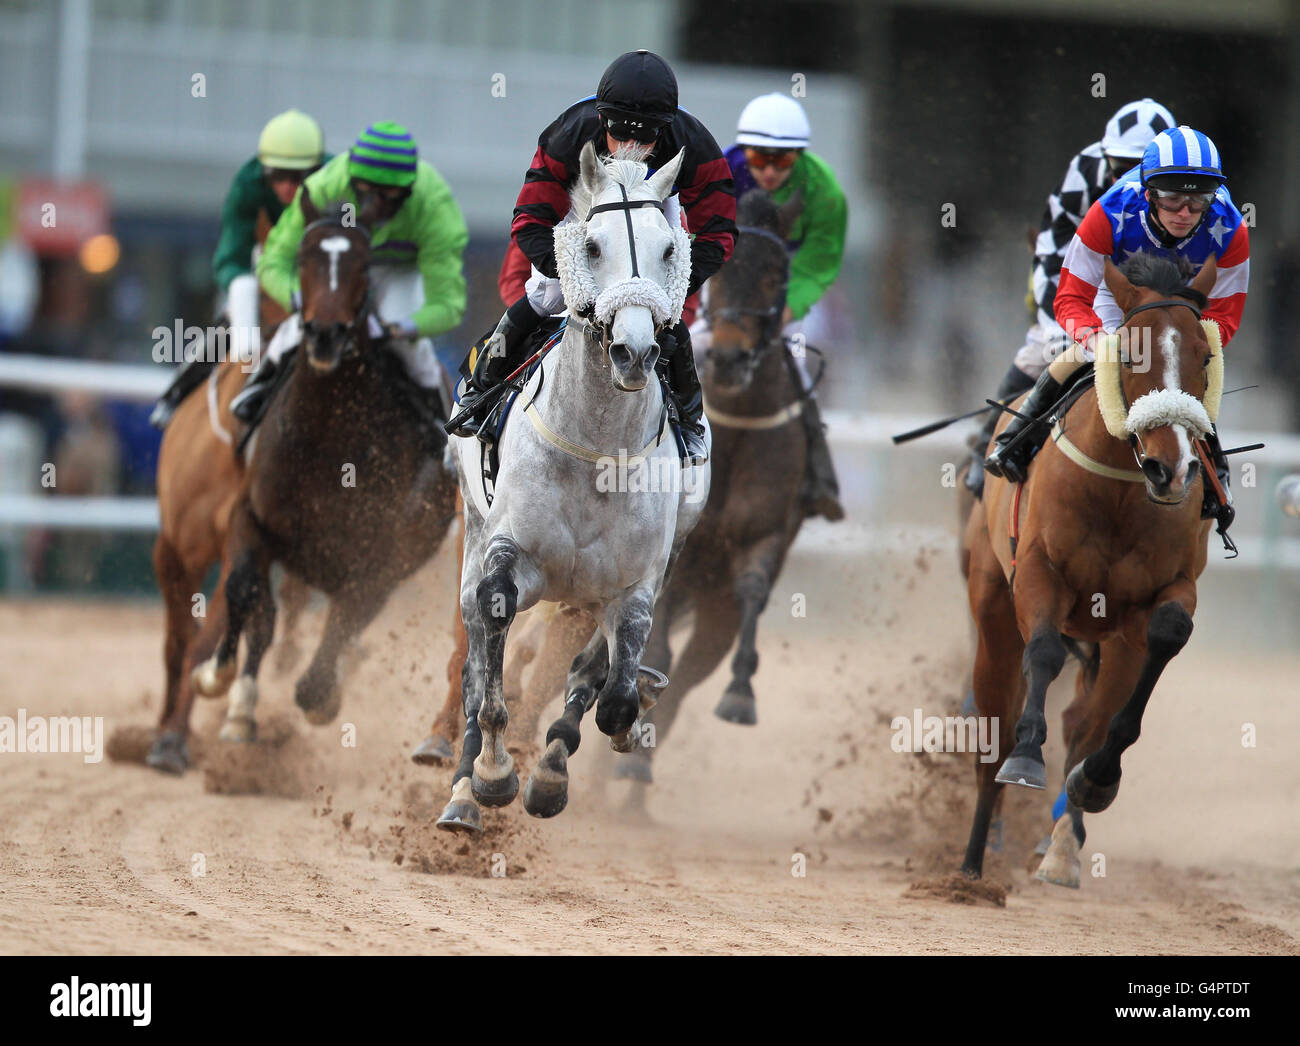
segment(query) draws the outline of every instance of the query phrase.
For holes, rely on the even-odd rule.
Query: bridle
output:
[[[1202,309],[1188,298],[1177,297],[1160,300],[1137,306],[1129,310],[1123,317],[1120,324],[1120,329],[1127,327],[1134,316],[1143,311],[1174,307],[1183,307],[1193,311],[1198,321],[1202,318]],[[1130,447],[1140,470],[1147,456],[1140,433],[1132,432],[1129,438]],[[1121,382],[1119,382],[1119,394],[1126,413],[1132,408]],[[1119,360],[1124,367],[1131,368],[1133,364],[1132,358],[1125,354]]]
[[[633,201],[629,199],[626,186],[618,184],[622,200],[591,206],[583,222],[589,222],[593,216],[599,213],[619,210],[624,213],[633,279],[640,276],[634,231],[631,216],[632,210],[644,207],[652,207],[664,214],[664,204],[659,200],[647,199]],[[587,337],[598,343],[603,351],[608,351],[612,342],[612,317],[609,323],[600,322],[595,316],[595,301],[577,314],[584,320],[584,332]],[[655,335],[657,340],[669,324],[655,324]]]
[[[787,244],[778,234],[766,228],[738,224],[737,229],[743,235],[755,235],[776,244],[780,249],[782,261],[782,273],[779,296],[771,306],[764,308],[748,308],[733,306],[716,309],[707,307],[701,311],[711,324],[716,319],[735,320],[743,316],[753,316],[759,318],[759,335],[754,349],[749,354],[746,369],[752,374],[766,352],[783,341],[780,337],[781,319],[786,305],[790,268],[789,252]],[[708,348],[706,355],[714,355],[714,349]]]
[[[353,336],[349,341],[348,345],[341,353],[342,358],[348,358],[359,354],[358,342],[360,336],[369,333],[369,319],[374,312],[374,292],[368,271],[364,271],[363,275],[366,280],[366,293],[361,305],[349,323],[343,326],[343,331]],[[328,227],[359,232],[369,249],[371,239],[369,231],[364,225],[358,224],[347,226],[338,218],[333,216],[324,216],[307,225],[302,235],[298,252],[298,263],[300,268],[308,236],[315,230]],[[304,321],[303,325],[304,335],[308,334],[308,324]]]

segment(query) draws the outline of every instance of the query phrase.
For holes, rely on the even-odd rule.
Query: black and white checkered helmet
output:
[[[1177,125],[1175,119],[1168,109],[1149,97],[1123,105],[1108,121],[1101,144],[1105,154],[1118,158],[1141,159],[1147,146],[1157,134]]]

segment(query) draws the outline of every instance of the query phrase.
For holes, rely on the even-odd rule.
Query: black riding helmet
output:
[[[604,121],[631,121],[656,130],[670,124],[678,112],[678,90],[675,75],[666,61],[654,53],[643,49],[623,54],[613,61],[602,75],[596,95],[596,109]]]

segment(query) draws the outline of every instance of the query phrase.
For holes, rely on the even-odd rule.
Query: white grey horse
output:
[[[654,366],[660,350],[655,336],[680,318],[690,274],[689,237],[664,211],[682,161],[681,153],[647,180],[645,165],[622,157],[599,162],[590,144],[583,151],[570,214],[555,230],[556,257],[569,317],[564,335],[522,392],[499,439],[500,467],[489,507],[480,478],[481,444],[473,438],[459,440],[456,450],[465,509],[465,546],[460,601],[470,649],[462,676],[466,731],[450,800],[437,824],[449,830],[481,831],[480,805],[503,806],[515,799],[520,783],[504,741],[508,717],[502,686],[504,645],[514,615],[544,600],[585,608],[601,625],[572,666],[564,714],[547,733],[547,748],[525,789],[524,806],[534,816],[555,816],[567,804],[567,758],[577,751],[581,716],[595,704],[597,725],[622,752],[635,745],[639,714],[652,702],[638,684],[640,663],[665,575],[705,505],[710,475],[708,463],[683,469]]]

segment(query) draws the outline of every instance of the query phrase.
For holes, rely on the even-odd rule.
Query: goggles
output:
[[[263,167],[263,174],[267,181],[272,183],[281,182],[292,182],[296,184],[300,183],[312,172],[308,170],[289,169],[268,167]]]
[[[609,136],[617,141],[634,141],[644,145],[656,141],[662,126],[637,115],[604,114],[604,127]]]
[[[392,205],[400,205],[411,195],[411,189],[407,187],[382,185],[355,178],[351,180],[351,186],[356,196],[373,196],[385,204]]]
[[[773,150],[745,147],[744,151],[747,164],[751,169],[760,170],[770,166],[774,167],[779,170],[789,169],[797,161],[800,151],[796,149]]]
[[[1208,209],[1213,201],[1215,193],[1211,192],[1199,193],[1188,193],[1150,188],[1148,191],[1152,194],[1152,198],[1159,208],[1171,212],[1177,212],[1187,205],[1192,213],[1201,213]]]

